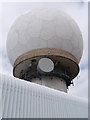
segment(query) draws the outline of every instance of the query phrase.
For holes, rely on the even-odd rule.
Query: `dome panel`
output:
[[[65,39],[63,39],[62,45],[62,49],[64,49],[66,51],[70,52],[71,54],[71,52],[73,48],[72,49],[72,45],[70,41],[71,40]],[[75,56],[74,53],[73,55]],[[67,48],[67,46],[68,46],[68,47]]]
[[[71,43],[70,40],[67,39],[63,39],[57,36],[57,37],[55,36],[53,38],[54,41],[52,42],[52,39],[50,39],[48,40],[48,47],[50,47],[50,48],[56,48],[56,49],[60,49],[70,52],[72,51],[72,44]],[[51,44],[51,43],[53,43]],[[58,44],[57,44],[58,43]],[[68,47],[67,47],[68,46]]]
[[[33,22],[28,24],[28,27],[26,27],[31,29],[27,29],[28,35],[29,33],[31,37],[39,37],[40,35],[42,25],[42,21],[37,19],[35,20],[33,20]]]
[[[46,48],[47,46],[47,41],[44,40],[37,37],[33,37],[32,39],[31,46],[29,42],[28,43],[27,47],[27,51],[33,50],[33,49]]]
[[[68,27],[70,26],[62,26],[60,27],[56,27],[56,35],[57,35],[63,39],[70,39],[72,35],[72,29]]]
[[[50,47],[51,48],[62,49],[62,46],[61,41],[63,41],[63,39],[55,35],[53,38],[48,40],[48,49]],[[58,44],[57,45],[57,43],[58,43]]]
[[[51,39],[55,34],[55,28],[53,22],[54,21],[43,21],[42,29],[41,30],[40,34],[40,38],[46,40]]]
[[[18,39],[19,35],[18,37],[18,32],[13,29],[11,29],[10,34],[8,36],[9,42],[7,42],[8,49],[11,50],[18,44],[19,37]],[[13,36],[13,41],[12,39]],[[13,44],[13,42],[14,42],[14,43]]]
[[[78,53],[78,51],[81,55],[81,51],[79,47],[74,47],[72,51],[72,52],[74,55],[75,57],[76,55],[78,60],[82,58],[81,57]]]

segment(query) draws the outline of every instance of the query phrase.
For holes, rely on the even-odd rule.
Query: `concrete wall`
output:
[[[52,80],[50,77],[42,77],[42,79],[41,80],[37,78],[36,79],[32,79],[32,82],[45,86],[50,87],[48,88],[52,88],[62,91],[67,92],[67,87],[65,81],[59,78],[55,77],[54,76]]]

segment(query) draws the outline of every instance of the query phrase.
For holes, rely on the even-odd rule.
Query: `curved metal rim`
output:
[[[78,64],[78,61],[75,56],[74,56],[70,53],[66,51],[60,49],[52,48],[42,48],[40,49],[35,49],[27,52],[23,54],[17,58],[14,64],[14,67],[21,62],[27,59],[29,59],[35,57],[46,55],[51,55],[60,57],[64,57],[70,59],[76,63]]]
[[[63,57],[61,56],[57,57],[59,56],[54,56],[62,59],[64,59],[64,58],[68,60],[75,65],[76,69],[76,74],[74,70],[73,72],[74,74],[72,78],[73,79],[76,77],[79,72],[79,67],[77,63],[69,58]],[[27,59],[24,60],[19,62],[16,66],[14,66],[13,70],[13,74],[16,78],[17,77],[19,76],[16,76],[15,71],[18,66],[24,62],[28,60],[29,60],[32,58],[27,58]],[[32,59],[35,59],[35,58],[40,57],[44,57],[42,56],[37,56],[37,57],[33,57]],[[52,55],[47,55],[50,57]]]

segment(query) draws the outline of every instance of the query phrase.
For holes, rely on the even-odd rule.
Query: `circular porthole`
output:
[[[54,68],[54,64],[52,60],[48,58],[41,58],[38,63],[38,68],[37,66],[38,72],[43,73],[48,73],[52,72]]]

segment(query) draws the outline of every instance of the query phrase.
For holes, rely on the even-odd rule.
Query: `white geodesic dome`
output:
[[[8,56],[12,65],[13,65],[17,57],[18,57],[24,53],[29,51],[32,50],[42,48],[52,48],[61,49],[70,53],[76,57],[79,63],[80,60],[82,55],[83,49],[83,41],[81,33],[79,28],[73,19],[67,14],[61,11],[54,9],[37,9],[33,10],[20,16],[15,22],[12,26],[8,34],[7,43],[7,48]]]

